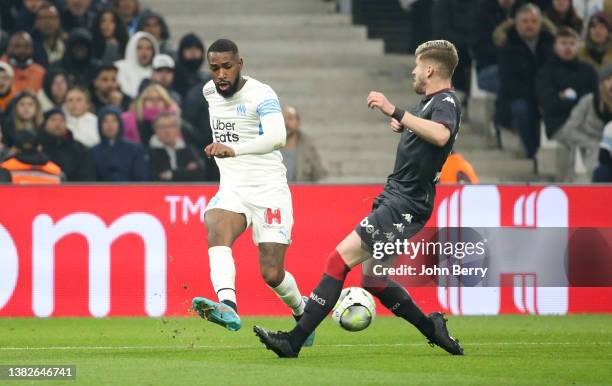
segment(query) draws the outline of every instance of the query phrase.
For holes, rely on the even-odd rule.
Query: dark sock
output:
[[[230,300],[224,300],[220,302],[230,307],[237,313],[237,304]]]
[[[290,343],[294,351],[298,352],[306,339],[316,328],[332,309],[336,303],[341,293],[344,281],[350,269],[345,264],[338,252],[334,251],[329,257],[325,271],[321,280],[317,286],[312,292],[308,301],[306,304],[305,309],[296,326],[290,333]]]
[[[433,336],[434,326],[432,322],[421,310],[415,303],[406,289],[397,283],[391,280],[387,280],[387,284],[385,288],[375,287],[376,292],[372,292],[374,296],[378,297],[382,304],[390,310],[397,316],[406,320],[415,326],[421,333],[427,337]]]

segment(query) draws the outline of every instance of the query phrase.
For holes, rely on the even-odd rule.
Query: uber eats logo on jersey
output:
[[[239,138],[238,134],[234,132],[236,123],[228,121],[223,121],[219,119],[214,119],[216,120],[212,120],[212,128],[214,131],[215,141],[220,143],[233,142],[238,142]]]

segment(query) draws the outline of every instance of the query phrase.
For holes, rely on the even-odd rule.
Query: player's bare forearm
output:
[[[414,132],[418,136],[428,142],[440,147],[445,146],[450,137],[450,130],[442,124],[437,122],[417,117],[409,112],[406,112],[401,120],[401,124]]]
[[[444,146],[448,141],[450,137],[450,131],[442,124],[425,119],[417,117],[406,111],[401,118],[393,115],[397,107],[388,100],[384,94],[377,92],[371,91],[367,99],[368,107],[373,108],[377,108],[385,115],[393,118],[391,122],[391,126],[395,132],[400,132],[399,127],[407,127],[420,137],[428,142],[440,147]]]

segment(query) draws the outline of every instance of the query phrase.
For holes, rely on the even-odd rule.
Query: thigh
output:
[[[211,209],[206,211],[205,216],[205,222],[208,234],[208,243],[209,247],[220,246],[226,246],[231,247],[236,238],[246,229],[247,223],[245,215],[241,213],[238,213],[222,209]]]

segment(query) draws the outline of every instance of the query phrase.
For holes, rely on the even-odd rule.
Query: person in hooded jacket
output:
[[[168,26],[163,16],[155,11],[148,9],[143,12],[140,16],[137,31],[148,32],[156,38],[159,44],[159,53],[170,55],[173,59],[176,58],[176,48],[170,39],[170,34]]]
[[[146,181],[148,178],[148,167],[144,149],[140,144],[129,142],[123,139],[123,133],[124,129],[121,117],[121,110],[114,107],[108,107],[101,109],[98,115],[99,132],[101,140],[100,144],[93,147],[90,151],[92,157],[95,165],[97,178],[100,181],[111,181],[115,182],[126,181]]]
[[[186,99],[188,91],[196,84],[209,79],[207,75],[200,70],[205,58],[205,48],[203,42],[195,34],[191,33],[184,36],[179,43],[178,59],[176,64],[174,89],[180,94],[182,99]]]
[[[605,12],[597,12],[590,17],[587,28],[585,41],[583,45],[579,50],[578,55],[579,59],[593,66],[598,71],[604,66],[612,63],[612,40],[610,36],[612,29],[612,23]]]
[[[88,30],[81,28],[77,28],[70,32],[67,43],[66,51],[61,63],[61,67],[69,74],[71,85],[77,85],[85,88],[89,87],[93,75],[93,71],[97,64],[97,61],[93,59],[93,44],[91,35]]]
[[[49,155],[50,159],[61,168],[66,176],[68,182],[76,181],[80,182],[89,181],[95,181],[96,178],[95,167],[88,150],[84,145],[74,139],[71,132],[67,127],[65,115],[61,109],[55,108],[50,110],[44,115],[45,119],[43,126],[43,130],[40,134],[40,143],[42,144],[44,152]]]
[[[125,53],[125,58],[114,63],[118,69],[118,81],[122,91],[131,98],[136,98],[138,94],[138,88],[143,80],[150,77],[152,73],[152,62],[154,57],[159,51],[157,40],[150,34],[142,31],[134,34],[128,42]]]

